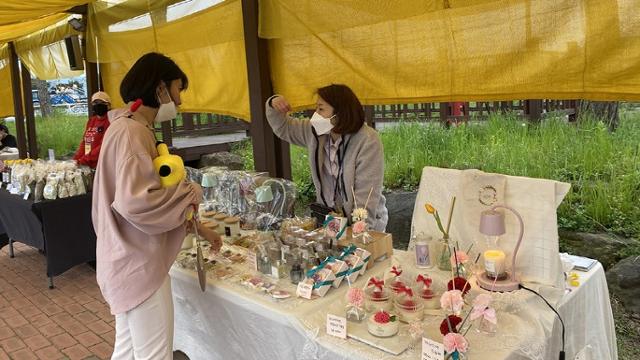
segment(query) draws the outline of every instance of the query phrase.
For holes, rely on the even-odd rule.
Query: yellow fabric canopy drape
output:
[[[10,58],[9,53],[8,44],[0,45],[0,117],[6,117],[14,114],[13,101],[13,95],[12,91],[11,78],[9,58]]]
[[[640,0],[576,0],[414,1],[261,0],[260,36],[270,39],[270,61],[275,91],[286,95],[296,108],[313,106],[315,89],[330,83],[344,83],[352,87],[365,104],[467,100],[503,100],[532,98],[614,100],[640,100]]]
[[[36,19],[55,14],[61,13],[75,6],[85,4],[93,0],[2,0],[0,6],[0,25],[15,24]]]
[[[123,105],[119,92],[120,82],[128,70],[139,57],[147,52],[156,51],[171,57],[189,77],[189,88],[182,95],[181,111],[198,112],[211,112],[235,116],[246,120],[250,119],[246,62],[244,45],[241,0],[230,0],[183,17],[173,18],[170,1],[154,1],[149,9],[147,1],[130,0],[114,6],[100,0],[90,5],[87,54],[90,61],[99,62],[105,89],[110,95],[116,106]],[[99,50],[96,55],[96,38]]]
[[[64,38],[71,35],[79,35],[80,33],[72,28],[67,22],[66,16],[62,22],[22,38],[15,41],[16,51],[19,56],[21,61],[26,65],[33,75],[42,80],[49,80],[79,76],[85,73],[81,70],[71,70],[64,42]]]

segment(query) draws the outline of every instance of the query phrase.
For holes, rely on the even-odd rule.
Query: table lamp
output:
[[[490,209],[482,212],[480,222],[479,232],[486,236],[488,244],[487,250],[484,253],[484,265],[485,270],[478,276],[477,281],[478,285],[484,289],[491,291],[502,292],[518,290],[520,285],[516,277],[516,259],[518,250],[522,241],[524,230],[524,224],[522,218],[519,213],[512,208],[504,205],[495,205]],[[519,237],[511,259],[511,266],[509,270],[507,267],[507,256],[498,243],[500,236],[506,234],[504,214],[496,211],[499,207],[509,210],[519,219],[520,229]]]

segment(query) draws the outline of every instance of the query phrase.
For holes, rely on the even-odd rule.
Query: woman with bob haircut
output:
[[[317,89],[316,109],[310,120],[296,120],[286,114],[291,111],[291,107],[283,96],[275,95],[268,99],[266,105],[267,119],[276,136],[287,142],[308,148],[311,172],[316,191],[316,203],[311,206],[316,216],[332,212],[340,214],[350,218],[355,206],[364,207],[366,202],[368,214],[367,223],[370,229],[378,231],[385,231],[388,218],[388,212],[385,205],[386,201],[382,193],[384,172],[384,160],[382,143],[377,132],[365,123],[363,107],[354,92],[345,85],[334,84]]]
[[[96,262],[97,281],[115,319],[116,336],[112,359],[173,359],[173,304],[169,271],[179,252],[187,231],[186,215],[202,201],[202,190],[199,185],[185,181],[171,187],[163,188],[152,161],[158,156],[153,127],[154,122],[169,121],[176,117],[176,106],[181,104],[180,94],[188,85],[188,78],[173,60],[161,54],[149,53],[137,60],[121,82],[120,94],[127,106],[114,118],[105,134],[95,176],[92,209],[92,220],[97,237]],[[220,237],[203,226],[198,225],[198,232],[212,243],[213,250],[218,251],[221,245]]]

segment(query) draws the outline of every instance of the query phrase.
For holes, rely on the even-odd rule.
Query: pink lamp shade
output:
[[[506,234],[505,223],[505,218],[503,214],[494,210],[486,210],[481,213],[480,225],[479,230],[482,234],[489,236],[498,236]]]

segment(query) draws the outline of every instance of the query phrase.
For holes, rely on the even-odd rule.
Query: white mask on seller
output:
[[[154,119],[154,122],[163,122],[172,120],[177,117],[177,110],[175,104],[171,98],[169,92],[165,89],[170,100],[168,103],[162,103],[160,98],[158,99],[159,105],[158,111]]]
[[[331,123],[331,119],[335,117],[335,115],[329,118],[324,117],[315,111],[310,120],[311,125],[313,126],[316,131],[317,135],[323,135],[329,133],[335,126]]]

